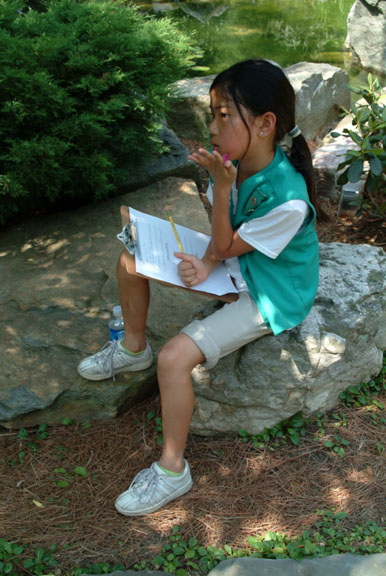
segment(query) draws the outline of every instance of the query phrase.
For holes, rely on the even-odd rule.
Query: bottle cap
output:
[[[117,305],[113,307],[112,311],[114,316],[117,317],[121,317],[122,315],[122,309],[120,305]]]

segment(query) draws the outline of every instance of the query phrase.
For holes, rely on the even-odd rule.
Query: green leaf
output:
[[[330,440],[324,442],[324,446],[328,448],[332,448],[334,446],[334,442],[332,441],[328,441]]]
[[[65,417],[67,418],[63,418],[61,422],[62,425],[66,426],[70,425],[74,423],[74,420],[71,418]]]
[[[330,136],[334,138],[337,138],[341,136],[341,133],[334,131],[330,133]]]
[[[87,477],[88,475],[87,470],[82,466],[78,466],[74,469],[74,473],[83,477]]]
[[[382,410],[384,410],[384,404],[383,404],[379,401],[375,399],[375,400],[372,401],[372,405],[373,403],[374,405]]]
[[[56,486],[60,488],[64,488],[69,486],[69,482],[66,480],[61,480],[56,483]]]
[[[382,169],[383,169],[381,160],[377,157],[374,157],[369,160],[370,168],[371,172],[377,176],[378,176],[382,173]]]
[[[355,182],[359,181],[363,172],[363,164],[364,164],[362,159],[358,158],[352,165],[348,170],[348,174],[347,174],[349,182]]]
[[[29,433],[28,432],[25,428],[21,428],[17,436],[20,439],[27,439],[29,437]]]

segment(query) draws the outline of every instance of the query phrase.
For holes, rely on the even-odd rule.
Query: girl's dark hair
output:
[[[268,112],[274,113],[276,117],[276,126],[275,141],[280,142],[288,132],[296,126],[295,115],[295,92],[284,72],[278,64],[262,59],[250,59],[236,64],[219,74],[212,83],[210,90],[215,89],[225,98],[230,99],[234,102],[244,123],[249,130],[247,122],[243,114],[242,106],[254,116],[258,116]],[[316,202],[315,181],[311,154],[304,136],[300,133],[293,141],[289,158],[295,169],[303,175],[307,186],[309,197],[316,210],[318,219],[323,219],[324,214]]]

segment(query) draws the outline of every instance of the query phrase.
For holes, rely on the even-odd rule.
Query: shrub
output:
[[[342,171],[338,179],[338,184],[344,184],[348,182],[358,182],[363,176],[365,180],[365,192],[363,198],[359,200],[360,204],[358,215],[364,210],[378,217],[386,218],[386,134],[386,106],[382,99],[382,87],[377,79],[368,73],[368,85],[363,85],[357,88],[349,86],[351,91],[363,97],[358,103],[352,105],[351,112],[346,111],[352,118],[353,131],[347,128],[343,129],[343,135],[351,139],[355,147],[347,151],[346,157],[343,162],[339,164],[338,169]],[[332,137],[340,137],[340,132],[331,132]]]
[[[127,170],[132,170],[147,157],[163,148],[158,136],[161,118],[170,105],[171,97],[169,84],[182,77],[191,62],[192,51],[187,39],[167,20],[156,20],[141,14],[137,9],[118,0],[45,0],[42,10],[30,9],[22,0],[0,0],[0,223],[4,222],[14,214],[48,209],[52,206],[60,207],[109,196],[123,183]]]

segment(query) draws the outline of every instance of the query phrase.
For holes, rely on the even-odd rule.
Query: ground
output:
[[[177,524],[185,540],[194,536],[203,547],[209,544],[246,548],[248,536],[271,531],[295,535],[315,525],[318,510],[344,511],[349,515],[343,522],[349,528],[373,520],[380,526],[385,524],[386,473],[385,458],[386,438],[386,419],[382,405],[386,405],[386,395],[383,391],[374,403],[349,407],[341,404],[329,415],[315,417],[304,429],[304,435],[299,445],[277,439],[257,447],[239,437],[211,438],[189,437],[186,456],[191,466],[194,484],[190,493],[152,516],[141,518],[125,518],[115,511],[113,503],[118,494],[127,488],[134,475],[155,460],[159,454],[160,433],[156,424],[160,413],[159,398],[155,396],[113,420],[44,428],[21,433],[3,430],[0,434],[0,481],[2,500],[0,507],[0,536],[9,541],[35,545],[47,550],[53,543],[58,546],[57,556],[62,573],[76,566],[88,566],[97,562],[123,563],[128,568],[138,561],[155,557]],[[341,220],[336,217],[336,207],[325,201],[324,206],[330,215],[330,223],[317,226],[321,240],[371,244],[386,248],[386,224],[365,215],[361,219]]]

